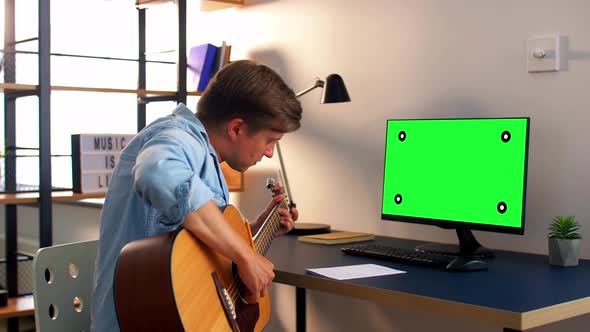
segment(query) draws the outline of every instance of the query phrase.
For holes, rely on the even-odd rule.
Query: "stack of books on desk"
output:
[[[338,232],[302,236],[298,237],[299,242],[300,241],[312,243],[327,244],[338,244],[356,242],[372,240],[374,239],[374,235],[369,233],[355,232],[340,231]]]

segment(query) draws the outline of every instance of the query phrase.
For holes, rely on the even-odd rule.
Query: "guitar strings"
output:
[[[265,240],[261,246],[265,254],[270,244],[270,240],[272,240],[273,235],[276,231],[280,225],[280,217],[276,214],[270,217],[270,223],[269,227],[264,229],[260,235],[262,236],[257,239],[257,243],[262,241],[258,241],[258,239]],[[238,297],[244,290],[245,286],[241,280],[235,276],[231,284],[228,288],[228,292],[234,302],[237,301]],[[259,254],[262,251],[258,250]],[[285,204],[281,204],[282,207]],[[257,245],[256,248],[260,248]]]
[[[261,249],[257,251],[263,255],[265,255],[269,248],[276,232],[280,227],[280,214],[274,214],[271,218],[273,222],[271,224],[269,228],[263,230],[264,235],[263,236],[264,242]],[[279,204],[280,207],[285,208],[287,207],[285,200],[282,200]]]
[[[269,227],[264,229],[258,238],[256,242],[257,243],[262,242],[258,240],[258,239],[267,241],[264,241],[262,246],[256,245],[256,248],[265,248],[269,238],[269,229],[273,229],[276,223],[277,219],[276,215],[274,215],[269,218],[270,223]],[[233,301],[237,300],[237,296],[243,292],[244,286],[240,279],[234,277],[232,283],[228,289]]]
[[[255,246],[258,250],[257,251],[263,255],[265,255],[270,246],[271,242],[274,238],[274,235],[280,227],[280,216],[277,212],[270,217],[270,223],[269,227],[263,229],[262,232],[255,242]],[[231,298],[234,303],[236,302],[240,294],[242,294],[245,288],[245,286],[239,277],[234,277],[231,284],[228,288],[228,292]],[[285,198],[279,204],[280,207],[288,209]],[[261,242],[263,242],[261,246],[257,245]]]

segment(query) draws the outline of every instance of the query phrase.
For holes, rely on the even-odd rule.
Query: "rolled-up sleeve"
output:
[[[159,132],[148,139],[144,144],[137,157],[136,164],[133,170],[134,188],[141,198],[148,204],[159,211],[160,216],[159,221],[167,225],[180,224],[188,213],[199,208],[214,197],[213,191],[199,178],[200,170],[208,153],[207,148],[198,149],[199,144],[194,137],[177,128],[170,128]]]

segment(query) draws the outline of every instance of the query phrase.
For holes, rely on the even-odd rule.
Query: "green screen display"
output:
[[[446,119],[388,120],[387,127],[382,212],[383,218],[396,220],[422,222],[436,225],[437,221],[452,223],[466,223],[480,227],[471,227],[486,230],[486,224],[497,230],[523,229],[529,118],[495,118],[491,119]]]

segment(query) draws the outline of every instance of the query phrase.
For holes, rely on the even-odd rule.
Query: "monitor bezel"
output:
[[[428,118],[406,119],[388,119],[386,122],[386,129],[384,155],[383,161],[381,207],[380,206],[382,220],[395,221],[410,223],[431,225],[449,229],[460,228],[492,232],[504,233],[520,235],[524,235],[525,226],[527,182],[529,146],[530,128],[530,117],[484,117],[480,118],[472,117],[470,118]],[[386,160],[388,132],[389,128],[388,124],[390,121],[443,120],[499,120],[501,119],[526,119],[525,157],[523,185],[523,194],[521,223],[521,227],[511,227],[485,224],[463,221],[427,218],[419,217],[385,214],[383,212],[384,187],[385,181]]]

